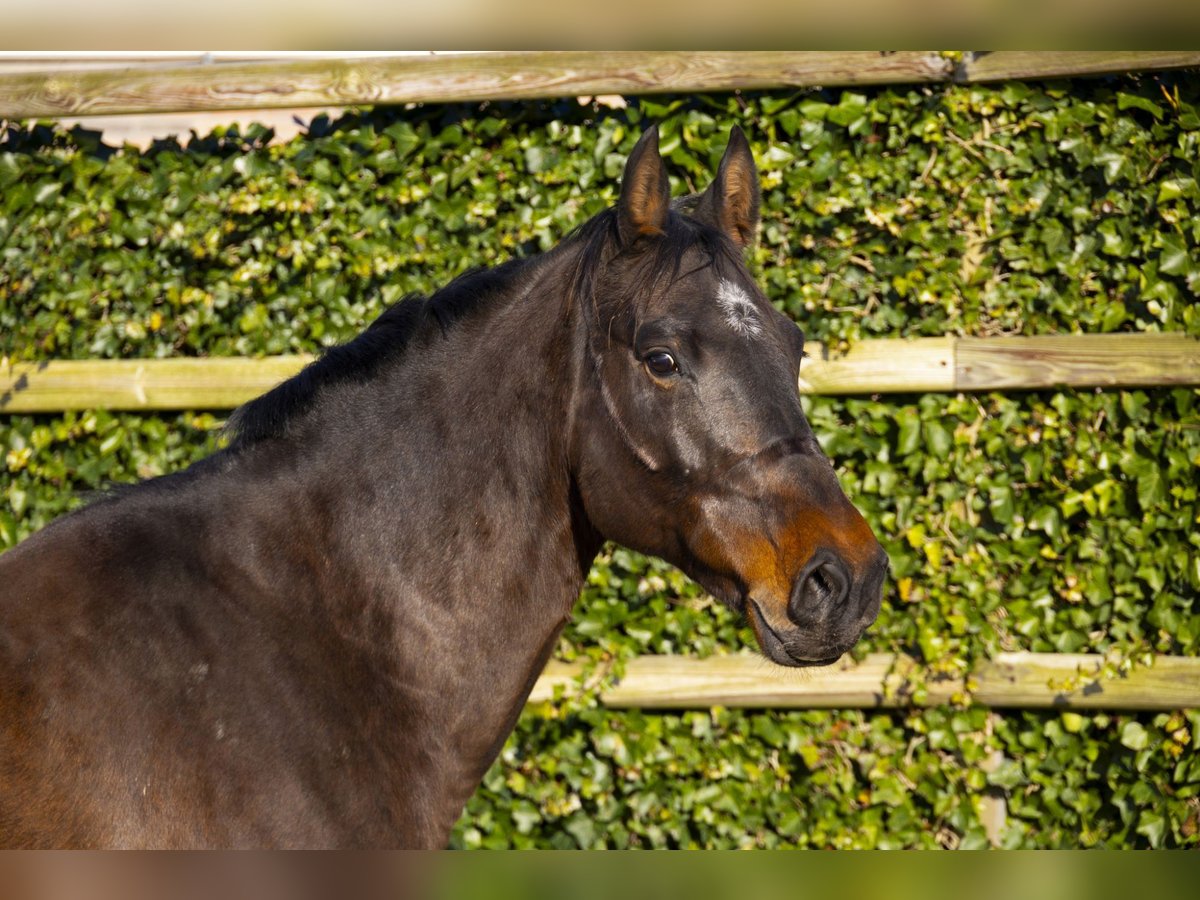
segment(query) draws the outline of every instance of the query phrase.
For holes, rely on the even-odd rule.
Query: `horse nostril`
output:
[[[788,608],[789,617],[797,626],[808,627],[829,616],[830,612],[844,601],[849,593],[851,580],[845,564],[830,552],[818,551],[805,567],[794,584]]]
[[[827,600],[833,592],[833,587],[831,581],[824,573],[824,565],[813,571],[810,575],[815,599],[820,600]]]

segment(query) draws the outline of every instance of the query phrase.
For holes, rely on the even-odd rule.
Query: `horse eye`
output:
[[[678,364],[674,358],[670,353],[663,351],[656,351],[646,356],[645,363],[650,372],[657,376],[665,377],[678,372]]]

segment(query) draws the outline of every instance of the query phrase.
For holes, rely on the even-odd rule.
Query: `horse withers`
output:
[[[759,189],[750,147],[736,128],[712,184],[701,194],[672,201],[655,129],[650,129],[628,159],[618,204],[587,222],[550,252],[464,275],[428,298],[407,298],[381,315],[364,333],[234,414],[230,446],[182,472],[111,492],[0,556],[0,844],[10,847],[443,846],[461,810],[506,738],[573,607],[594,556],[606,538],[671,561],[748,618],[767,657],[784,666],[827,664],[851,647],[877,614],[887,560],[868,526],[843,494],[802,413],[796,385],[804,345],[800,330],[767,302],[741,258],[758,225]]]

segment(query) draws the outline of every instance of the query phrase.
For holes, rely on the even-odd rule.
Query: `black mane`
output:
[[[291,421],[310,407],[322,388],[333,383],[369,380],[388,364],[401,356],[416,336],[434,323],[443,332],[511,285],[517,273],[529,260],[511,260],[493,269],[478,268],[467,271],[430,296],[408,295],[387,309],[360,335],[347,343],[331,347],[299,373],[261,396],[241,406],[230,417],[227,428],[234,437],[229,447],[235,450],[265,439],[282,436]]]

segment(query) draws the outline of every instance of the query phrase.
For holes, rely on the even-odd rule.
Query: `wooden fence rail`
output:
[[[1159,656],[1151,664],[1131,667],[1126,674],[1106,675],[1104,658],[1098,655],[1018,652],[1001,654],[975,668],[968,676],[925,681],[923,693],[914,692],[915,663],[909,657],[874,653],[858,663],[846,658],[825,669],[795,669],[778,666],[755,654],[700,658],[677,656],[641,656],[628,661],[622,679],[600,693],[600,702],[612,708],[682,709],[718,706],[750,708],[886,708],[939,705],[966,700],[993,708],[1040,708],[1070,710],[1164,710],[1200,707],[1200,658]],[[528,702],[550,701],[558,688],[567,694],[579,690],[583,665],[552,661],[538,680]]]
[[[1041,337],[881,339],[858,342],[843,354],[813,342],[808,345],[809,357],[801,367],[799,388],[802,393],[841,394],[1039,389],[1057,387],[1200,386],[1200,341],[1181,334],[1109,334]],[[311,356],[284,356],[259,359],[195,358],[115,360],[69,360],[23,363],[0,360],[0,412],[25,413],[94,408],[133,410],[230,409],[256,396],[298,371]]]
[[[974,83],[1004,80],[1048,78],[1067,76],[1084,76],[1196,66],[1200,65],[1200,51],[1014,51],[978,52],[968,54],[957,70],[955,80]]]
[[[530,99],[586,95],[692,92],[908,83],[991,81],[1010,78],[1079,75],[1200,65],[1199,51],[1067,52],[1004,52],[970,53],[957,62],[933,51],[702,51],[541,51],[422,56],[406,55],[332,59],[325,56],[202,64],[187,58],[174,65],[157,60],[118,68],[90,67],[81,59],[65,60],[59,70],[0,71],[0,117],[19,118],[405,103]]]
[[[451,102],[667,92],[696,92],[794,87],[823,83],[851,85],[945,80],[953,65],[935,54],[915,53],[755,51],[735,52],[556,51],[525,53],[459,54],[338,60],[318,59],[102,70],[7,75],[0,79],[0,116],[21,117],[271,108],[276,107],[423,102]]]

